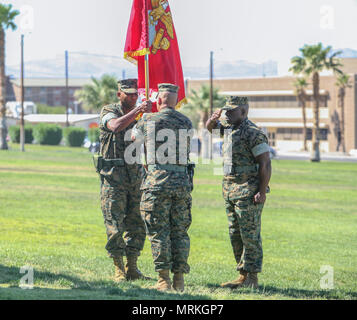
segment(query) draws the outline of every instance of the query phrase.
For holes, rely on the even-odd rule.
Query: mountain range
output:
[[[82,78],[99,77],[106,73],[113,74],[120,78],[125,77],[129,78],[137,76],[137,70],[135,66],[122,58],[83,53],[77,54],[73,54],[69,53],[69,77],[74,78]],[[277,61],[268,61],[260,64],[241,60],[229,62],[215,62],[214,67],[214,76],[218,78],[246,77],[259,76],[272,76],[277,75],[278,71]],[[52,59],[29,61],[25,63],[25,78],[44,78],[51,77],[60,78],[65,76],[65,72],[64,57]],[[205,67],[183,67],[185,78],[197,79],[198,78],[209,78],[209,66]],[[20,66],[7,66],[6,74],[18,79],[20,72]]]
[[[333,53],[340,51],[342,51],[342,54],[337,57],[344,58],[357,58],[357,50],[352,49],[348,48],[344,48],[346,49],[339,49],[333,50]]]
[[[137,71],[135,66],[122,58],[104,55],[92,54],[85,52],[79,52],[75,53],[69,53],[69,78],[89,78],[92,76],[97,78],[106,73],[116,75],[119,79],[123,77],[130,78],[137,76]],[[260,64],[243,60],[238,60],[234,61],[216,61],[214,64],[214,78],[235,78],[250,77],[273,76],[278,75],[278,62],[269,60]],[[29,61],[25,63],[25,78],[60,78],[65,76],[64,57],[60,57],[52,59]],[[185,78],[196,79],[209,78],[209,66],[203,67],[187,67],[183,66]],[[357,50],[347,48],[343,49],[337,49],[332,52],[343,51],[340,57],[347,58],[357,58]],[[5,73],[18,79],[20,72],[20,66],[8,66]]]

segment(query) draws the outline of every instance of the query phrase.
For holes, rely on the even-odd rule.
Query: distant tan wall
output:
[[[14,94],[15,94],[16,101],[21,101],[21,88],[15,85],[13,85]]]
[[[276,78],[257,78],[235,79],[230,79],[214,80],[214,86],[220,89],[220,91],[251,91],[274,90],[293,90],[293,83],[296,79],[292,77],[278,77]],[[188,80],[187,83],[188,91],[189,93],[192,89],[197,90],[204,84],[209,86],[209,80]]]
[[[344,58],[340,60],[343,65],[343,67],[341,69],[344,71],[342,72],[356,74],[357,72],[357,58]]]
[[[236,79],[218,79],[213,82],[215,87],[222,91],[253,91],[276,90],[294,90],[294,82],[296,81],[296,77],[287,76],[287,77],[256,78]],[[192,89],[197,90],[203,85],[209,85],[209,80],[187,80],[187,86],[189,93]],[[335,78],[331,76],[320,76],[320,89],[324,89],[326,90],[331,89],[331,84],[336,82]],[[309,81],[310,85],[309,85],[308,89],[312,90],[312,86],[311,81]]]
[[[347,152],[351,149],[357,149],[357,75],[352,75],[351,80],[352,88],[348,88],[346,91],[345,106],[345,132],[346,146]]]
[[[346,89],[346,94],[344,103],[345,105],[345,134],[346,150],[357,149],[357,110],[356,91],[357,89],[356,84],[355,75],[351,75],[351,82],[352,87]],[[337,146],[337,137],[336,133],[337,125],[337,121],[340,121],[341,117],[341,110],[339,106],[338,95],[338,89],[336,85],[335,86],[336,80],[335,76],[330,78],[327,84],[329,88],[330,100],[329,104],[330,122],[330,128],[329,145],[331,151],[335,151]]]

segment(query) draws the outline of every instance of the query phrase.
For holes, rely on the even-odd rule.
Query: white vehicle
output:
[[[7,116],[11,116],[17,118],[19,118],[21,115],[21,102],[17,102],[15,101],[13,102],[7,102],[6,105],[6,114]],[[32,102],[27,101],[25,102],[24,103],[24,113],[25,115],[32,114],[36,114],[37,112],[37,106]]]

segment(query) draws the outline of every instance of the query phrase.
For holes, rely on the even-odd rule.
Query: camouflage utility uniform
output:
[[[224,197],[229,224],[229,233],[235,258],[238,265],[236,270],[257,273],[262,271],[263,252],[262,248],[261,229],[261,216],[264,204],[254,204],[253,200],[255,195],[259,190],[259,183],[258,166],[255,159],[258,156],[269,151],[268,140],[266,136],[254,123],[246,118],[239,126],[233,125],[226,125],[217,123],[223,137],[225,130],[230,130],[223,148],[224,162],[223,197]]]
[[[104,107],[101,112],[100,131],[101,153],[104,159],[116,159],[114,162],[106,161],[106,165],[100,172],[102,180],[101,191],[101,206],[107,233],[108,242],[106,246],[109,256],[113,258],[123,256],[139,256],[144,244],[146,235],[145,226],[140,214],[140,200],[141,196],[140,185],[142,181],[143,173],[143,169],[141,165],[137,164],[127,164],[124,160],[124,153],[126,148],[132,143],[130,139],[130,133],[132,128],[136,122],[132,123],[124,130],[115,134],[106,127],[109,120],[125,116],[121,104],[113,104]]]
[[[145,114],[136,126],[135,135],[141,135],[144,139],[146,147],[148,151],[148,173],[142,184],[141,189],[143,192],[140,208],[142,216],[145,221],[149,238],[151,242],[152,252],[155,267],[155,271],[170,270],[174,273],[189,273],[190,268],[187,262],[190,248],[190,239],[187,233],[192,221],[191,212],[191,207],[192,199],[190,194],[191,190],[191,186],[187,171],[187,165],[179,165],[179,130],[184,129],[188,130],[192,129],[192,123],[188,118],[179,112],[171,108],[165,108],[160,112],[152,114]],[[172,130],[176,136],[176,161],[171,164],[158,164],[157,159],[152,161],[150,159],[154,152],[150,153],[148,142],[150,143],[150,127],[157,137],[160,130],[164,129]],[[190,138],[186,140],[187,146],[183,148],[185,163],[188,163],[190,146]],[[155,141],[155,154],[162,147],[168,142],[164,142]]]

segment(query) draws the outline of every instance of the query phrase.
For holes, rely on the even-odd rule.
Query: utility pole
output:
[[[66,49],[65,54],[65,66],[66,84],[66,91],[65,95],[66,105],[66,126],[69,127],[69,102],[68,85],[68,52]]]
[[[122,71],[122,80],[125,80],[126,76],[126,71],[124,68]]]
[[[24,36],[22,33],[21,38],[21,113],[20,132],[20,141],[21,151],[25,153],[25,138],[24,119],[24,102],[25,98],[24,85]]]
[[[213,111],[213,57],[214,53],[212,50],[210,53],[210,115],[212,115]],[[213,157],[213,146],[212,133],[210,136],[210,158],[212,161]]]

